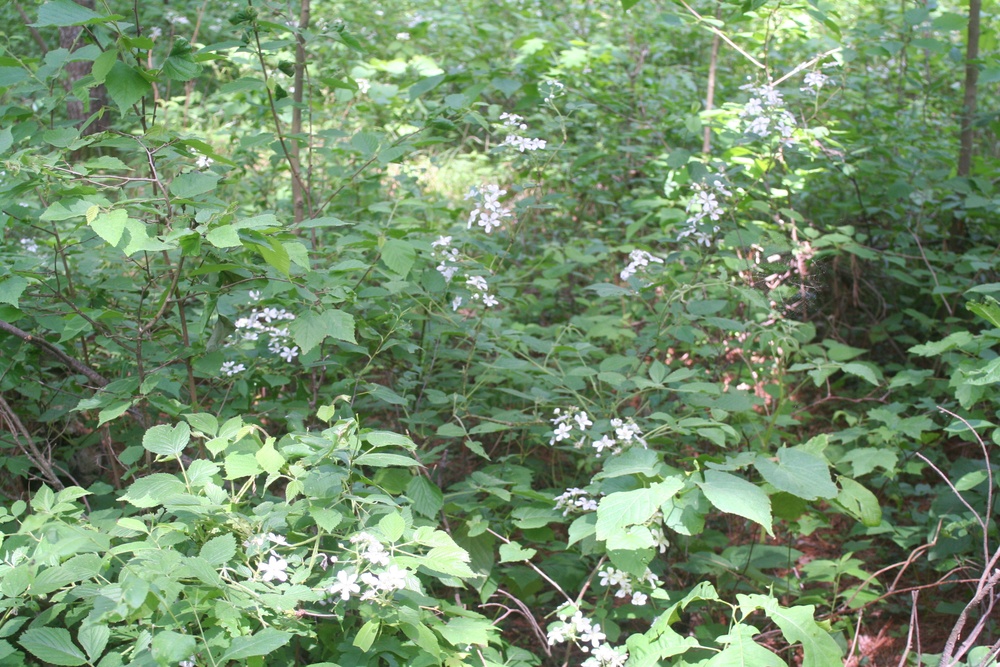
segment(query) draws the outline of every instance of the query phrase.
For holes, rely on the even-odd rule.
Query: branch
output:
[[[105,387],[109,382],[105,377],[79,360],[69,356],[55,345],[42,338],[34,336],[0,319],[0,330],[15,336],[47,352],[56,358],[66,366],[75,371],[86,376],[90,381],[99,387]]]

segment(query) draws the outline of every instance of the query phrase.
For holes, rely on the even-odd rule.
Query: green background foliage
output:
[[[7,29],[0,46],[0,665],[687,665],[996,664],[998,567],[995,448],[1000,444],[1000,283],[998,260],[996,3],[734,2],[404,2],[135,4],[47,0],[0,7]],[[975,138],[970,170],[958,166],[963,124]],[[968,60],[979,79],[969,108]],[[978,54],[968,51],[978,21]]]

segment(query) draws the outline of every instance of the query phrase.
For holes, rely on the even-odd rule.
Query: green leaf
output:
[[[262,448],[255,453],[255,457],[261,468],[269,474],[277,474],[286,462],[285,458],[275,450],[274,445],[273,438],[269,438]]]
[[[105,84],[108,94],[123,114],[134,104],[151,92],[151,85],[139,72],[119,60],[114,63],[106,78]]]
[[[731,628],[728,634],[720,636],[716,641],[726,644],[726,648],[706,663],[704,667],[787,667],[786,663],[773,653],[757,643],[752,638],[760,632],[754,627],[737,623],[735,627]]]
[[[98,214],[90,223],[90,227],[103,239],[112,246],[117,246],[123,234],[128,216],[127,212],[122,209],[116,209],[111,211]]]
[[[153,638],[151,644],[152,654],[159,664],[176,664],[194,654],[196,649],[196,638],[191,635],[168,630],[164,630],[157,633]]]
[[[160,425],[149,428],[143,438],[142,445],[146,450],[158,455],[175,457],[179,456],[190,441],[190,428],[187,422],[180,422],[174,426]]]
[[[381,624],[379,620],[375,619],[371,619],[364,624],[358,632],[352,644],[363,652],[369,651],[379,633]]]
[[[13,136],[10,128],[0,129],[0,154],[2,154],[8,150],[13,144]]]
[[[87,625],[82,627],[78,634],[78,640],[86,652],[90,662],[96,663],[105,650],[110,637],[110,628],[106,625]]]
[[[597,511],[596,536],[598,540],[606,540],[612,535],[631,525],[642,524],[649,520],[661,506],[683,488],[684,482],[676,478],[670,478],[665,481],[653,484],[649,487],[626,492],[613,493],[601,499]]]
[[[139,479],[130,485],[122,499],[139,508],[150,508],[162,504],[171,498],[186,492],[186,487],[183,482],[173,475],[166,473],[154,473]]]
[[[0,303],[7,303],[12,305],[16,308],[19,308],[19,298],[29,283],[26,279],[20,276],[11,276],[0,283]]]
[[[486,646],[489,641],[489,635],[495,631],[493,624],[485,618],[473,618],[458,616],[450,619],[446,625],[437,629],[443,638],[456,647],[464,647],[468,645]]]
[[[192,172],[177,176],[170,184],[169,190],[172,197],[184,199],[191,199],[198,195],[213,191],[217,186],[220,175],[213,172]]]
[[[132,405],[132,400],[128,400],[124,401],[117,401],[111,404],[99,412],[99,421],[98,426],[113,420],[125,413]]]
[[[422,564],[434,571],[450,576],[465,578],[476,576],[467,564],[470,560],[469,554],[463,549],[456,545],[435,546],[427,553]]]
[[[39,8],[37,21],[31,26],[36,27],[64,27],[102,22],[111,17],[104,17],[72,0],[50,0]]]
[[[499,547],[500,563],[530,561],[537,553],[536,549],[522,547],[518,542],[510,542]]]
[[[23,633],[18,643],[35,657],[46,663],[62,666],[76,666],[86,664],[87,660],[82,650],[74,644],[68,630],[61,628],[44,628],[31,628]]]
[[[379,522],[379,527],[386,539],[390,542],[396,542],[401,538],[405,529],[405,522],[402,516],[399,512],[393,512],[384,516]]]
[[[360,132],[352,137],[350,141],[350,145],[361,152],[365,158],[373,157],[377,152],[381,143],[378,135],[370,132]]]
[[[880,525],[882,516],[882,512],[878,500],[874,494],[862,485],[849,477],[841,476],[837,479],[841,487],[841,491],[836,500],[851,515],[867,526],[872,527]]]
[[[641,0],[621,0],[622,7],[624,11],[627,11],[636,5]]]
[[[114,65],[117,60],[118,54],[117,49],[108,49],[100,54],[95,60],[91,69],[91,74],[98,84],[103,84]]]
[[[737,598],[744,613],[749,613],[754,608],[761,608],[780,629],[789,644],[802,643],[803,655],[802,667],[841,667],[843,663],[843,655],[840,647],[830,634],[815,621],[815,605],[804,605],[786,608],[780,605],[775,598],[758,594],[748,595],[737,594]]]
[[[807,500],[815,500],[821,498],[834,498],[838,493],[838,489],[831,479],[827,462],[817,454],[799,448],[780,448],[777,454],[778,463],[760,454],[754,464],[764,479],[777,489]]]
[[[220,566],[224,565],[235,556],[236,550],[236,541],[234,535],[229,533],[211,539],[203,545],[198,555],[213,566]]]
[[[390,431],[371,431],[364,435],[364,440],[374,447],[400,447],[412,451],[416,451],[416,445],[409,437]]]
[[[286,276],[290,275],[291,262],[288,252],[281,243],[274,239],[268,239],[268,245],[254,244],[254,247],[267,264],[271,266]]]
[[[761,524],[769,535],[773,536],[770,500],[760,488],[741,478],[729,473],[707,469],[704,473],[704,482],[697,483],[707,499],[719,510],[728,513],[738,515]]]
[[[418,513],[428,518],[436,516],[443,506],[443,492],[432,482],[422,475],[418,475],[413,477],[407,486],[406,497],[410,499],[413,509]]]
[[[354,461],[354,465],[363,465],[375,467],[389,467],[393,466],[404,467],[411,467],[420,466],[419,462],[412,458],[405,455],[376,452],[370,452],[357,457]]]
[[[381,258],[391,271],[400,277],[404,277],[408,274],[414,263],[416,255],[416,249],[409,243],[399,239],[388,239],[382,247],[381,252]]]
[[[184,38],[176,38],[170,54],[163,64],[160,74],[169,79],[179,81],[187,81],[196,77],[200,71],[200,67],[193,59],[191,46]]]
[[[225,248],[242,246],[242,242],[239,236],[237,228],[231,224],[225,224],[213,228],[205,234],[205,238],[214,246],[218,248]]]
[[[859,377],[876,386],[880,385],[880,379],[881,373],[878,368],[872,364],[865,362],[852,362],[844,364],[841,368],[844,372]]]
[[[299,347],[302,353],[306,354],[318,345],[327,337],[348,342],[355,343],[355,323],[353,315],[337,309],[329,309],[319,313],[311,312],[297,319],[289,325],[289,330],[295,342]]]
[[[261,474],[263,471],[254,454],[233,453],[226,456],[224,463],[227,480],[232,480],[255,476]]]
[[[228,661],[235,660],[240,660],[250,657],[267,655],[288,643],[292,637],[291,633],[280,631],[273,628],[265,628],[259,632],[249,637],[243,636],[234,638],[229,648],[219,662],[224,664]]]
[[[999,356],[980,368],[967,372],[965,380],[968,384],[976,386],[991,385],[1000,382],[1000,358]]]

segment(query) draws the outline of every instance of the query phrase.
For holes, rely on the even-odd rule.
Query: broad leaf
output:
[[[71,636],[68,630],[61,628],[42,627],[44,628],[32,628],[24,632],[19,640],[20,645],[41,661],[54,665],[65,666],[76,666],[86,664],[87,661],[83,651],[73,643]]]
[[[704,473],[704,482],[697,483],[707,499],[719,510],[740,516],[756,522],[763,526],[769,535],[773,536],[770,500],[760,488],[741,478],[729,473],[706,469]]]

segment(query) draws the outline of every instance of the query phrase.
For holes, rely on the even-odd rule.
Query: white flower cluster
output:
[[[795,118],[783,107],[783,98],[781,92],[769,85],[757,86],[753,84],[741,86],[741,90],[749,90],[752,96],[739,114],[747,123],[745,133],[766,140],[772,132],[772,126],[782,141],[788,142],[795,128]]]
[[[262,581],[267,582],[273,581],[284,582],[288,579],[287,569],[289,564],[285,559],[276,554],[271,544],[286,546],[288,545],[287,539],[283,536],[273,533],[255,535],[242,543],[250,555],[260,555],[261,559],[258,565],[258,571]],[[268,560],[264,561],[263,556],[266,552]]]
[[[362,602],[376,601],[384,604],[390,600],[393,592],[406,588],[409,572],[395,564],[390,564],[390,553],[378,539],[368,533],[362,532],[351,537],[349,541],[357,547],[358,566],[365,571],[344,569],[338,572],[335,581],[326,588],[327,604],[336,604],[338,599],[346,602],[356,595]],[[371,566],[377,566],[379,570],[373,570]]]
[[[504,208],[499,202],[500,197],[506,195],[507,191],[494,184],[489,184],[478,188],[473,186],[465,196],[465,200],[474,199],[478,200],[477,205],[470,214],[467,226],[470,230],[475,225],[482,227],[488,235],[493,229],[501,226],[503,220],[512,217],[512,213],[508,208]]]
[[[687,227],[678,234],[678,242],[690,236],[697,245],[711,246],[713,235],[719,232],[720,226],[713,224],[709,227],[702,224],[705,220],[717,223],[726,212],[719,200],[719,196],[731,197],[732,193],[727,187],[721,176],[712,176],[706,184],[697,184],[693,186],[694,196],[689,203],[687,209],[689,216],[686,222]]]
[[[196,167],[200,170],[205,170],[213,164],[214,160],[204,155],[199,155],[199,156],[196,162]]]
[[[623,667],[628,659],[629,655],[625,649],[621,647],[613,647],[609,644],[603,644],[594,650],[591,656],[581,663],[581,667]]]
[[[527,131],[527,125],[522,122],[523,118],[517,114],[503,113],[500,117],[508,134],[500,146],[510,146],[521,152],[540,150],[545,148],[547,143],[545,140],[523,136],[521,133]]]
[[[620,276],[622,280],[627,280],[632,276],[649,266],[651,262],[663,264],[664,259],[657,257],[646,251],[638,249],[632,251],[629,256],[630,260],[629,264],[621,271]]]
[[[579,450],[589,438],[598,458],[607,449],[613,454],[618,454],[625,448],[638,445],[648,449],[648,444],[642,436],[641,428],[630,418],[626,421],[618,418],[610,419],[609,424],[615,435],[604,433],[598,438],[592,427],[594,423],[586,412],[578,411],[575,407],[564,413],[559,407],[554,410],[555,417],[550,420],[555,428],[548,444],[553,445],[568,439],[577,439],[573,446]],[[575,434],[574,431],[579,431],[579,435]]]
[[[246,370],[246,366],[241,363],[237,363],[233,361],[225,361],[219,371],[230,377]]]
[[[821,72],[815,70],[807,73],[803,80],[805,85],[799,89],[804,92],[811,92],[817,95],[821,88],[829,82],[829,77]]]
[[[248,316],[237,319],[235,323],[237,342],[244,341],[258,341],[262,334],[268,337],[268,350],[275,355],[290,363],[299,353],[298,347],[290,344],[290,333],[288,328],[275,326],[276,322],[295,320],[295,315],[282,308],[267,307],[260,309],[255,308]],[[237,364],[227,361],[220,370],[230,376],[244,370],[243,364]],[[259,298],[259,294],[251,292],[251,298],[254,302]]]
[[[582,663],[583,667],[622,667],[628,659],[628,653],[621,648],[616,648],[605,642],[606,636],[598,624],[594,623],[579,610],[567,604],[557,614],[560,620],[551,626],[547,634],[547,641],[550,646],[573,641],[584,653],[592,653],[590,657]]]
[[[571,488],[555,498],[556,504],[555,510],[563,509],[563,516],[567,516],[571,510],[584,512],[591,511],[596,511],[598,507],[598,501],[590,496],[585,490],[578,488]]]
[[[400,32],[396,34],[396,40],[401,41],[407,41],[411,39],[410,33],[406,32]]]
[[[647,585],[655,589],[660,578],[648,568],[639,581],[634,584],[629,574],[621,570],[609,566],[600,571],[600,584],[607,588],[618,587],[613,596],[620,599],[630,595],[632,604],[639,606],[646,605],[649,596],[643,592],[634,590],[635,585]]]
[[[359,78],[354,80],[358,87],[358,91],[359,95],[364,95],[370,90],[371,84],[369,79],[363,78]]]
[[[35,254],[39,252],[39,247],[34,239],[28,238],[20,238],[20,244],[23,250],[29,253]]]
[[[560,81],[553,79],[545,80],[540,87],[540,92],[545,92],[544,102],[548,104],[564,94],[565,90],[565,86]]]
[[[442,235],[436,240],[431,243],[433,256],[442,258],[436,269],[445,279],[449,283],[460,268],[457,263],[459,260],[459,253],[458,249],[449,247],[452,241],[452,237]]]
[[[489,288],[486,279],[481,276],[472,276],[467,279],[466,283],[473,291],[471,298],[473,301],[481,300],[484,306],[489,307],[495,306],[499,303],[496,297],[488,292]]]

